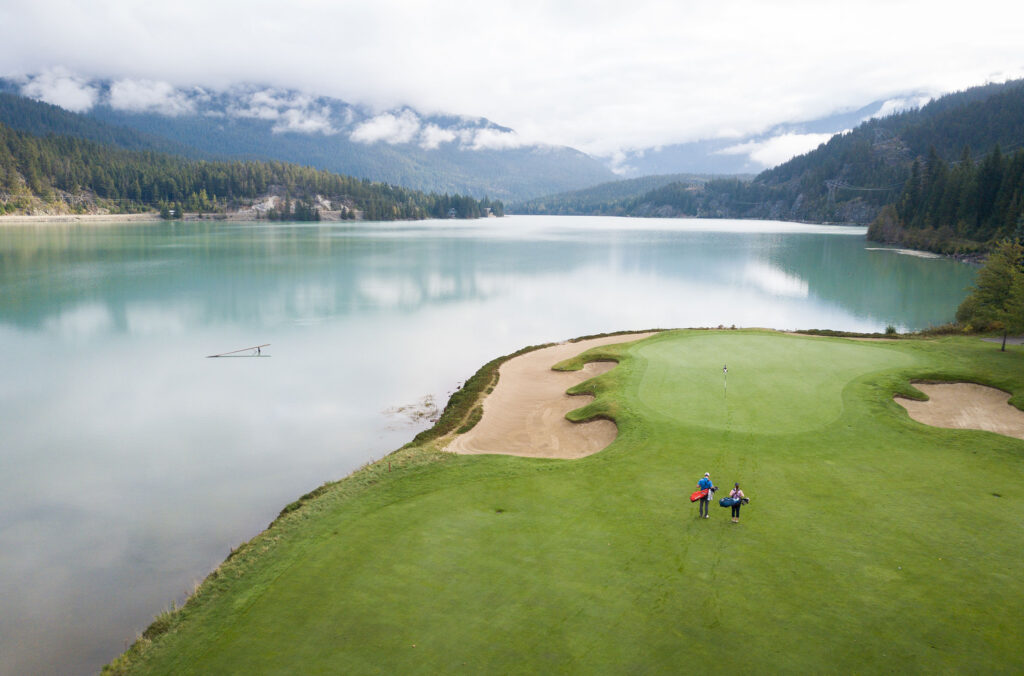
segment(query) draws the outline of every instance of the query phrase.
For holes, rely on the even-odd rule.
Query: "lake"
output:
[[[281,224],[264,223],[0,226],[0,673],[90,674],[123,650],[159,611],[182,599],[235,547],[268,525],[284,505],[328,480],[335,480],[400,446],[429,424],[394,410],[433,397],[441,407],[455,388],[488,360],[527,345],[622,329],[734,325],[783,329],[914,330],[951,321],[976,269],[947,259],[906,255],[865,242],[863,228],[752,221],[517,216],[468,222]],[[210,355],[267,343],[262,358],[205,358]]]

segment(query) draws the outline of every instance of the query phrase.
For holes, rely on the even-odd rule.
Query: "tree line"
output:
[[[997,145],[991,152],[977,161],[972,158],[970,149],[965,147],[958,162],[948,163],[932,148],[924,160],[915,160],[901,194],[895,203],[882,212],[869,228],[868,237],[873,240],[907,245],[947,253],[965,252],[986,248],[988,243],[1005,239],[1024,237],[1024,149],[1006,156]]]
[[[283,195],[290,204],[306,208],[318,194],[344,207],[343,211],[361,212],[366,219],[383,220],[438,218],[475,218],[492,213],[500,217],[504,211],[502,202],[459,195],[427,193],[278,161],[212,161],[194,160],[157,152],[126,150],[72,137],[54,135],[39,137],[14,130],[0,122],[0,213],[22,212],[36,201],[51,205],[62,203],[73,211],[100,205],[113,211],[127,213],[155,209],[178,213],[182,211],[220,212],[248,205],[258,198],[272,194]]]

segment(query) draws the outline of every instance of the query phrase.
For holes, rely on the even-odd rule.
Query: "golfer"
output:
[[[735,498],[736,502],[732,506],[732,522],[738,523],[739,519],[740,508],[745,497],[738,483],[734,483],[734,488],[730,491],[729,496],[731,498]]]
[[[708,490],[709,494],[699,499],[699,518],[708,518],[708,510],[711,493],[714,489],[713,483],[709,477],[709,473],[705,473],[703,478],[699,480],[697,485],[699,490]]]

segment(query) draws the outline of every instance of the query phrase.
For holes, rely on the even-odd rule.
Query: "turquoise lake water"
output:
[[[949,322],[976,270],[955,261],[909,256],[865,242],[863,228],[748,221],[519,216],[468,222],[321,224],[170,224],[3,226],[0,235],[0,673],[91,673],[122,651],[158,612],[183,596],[236,546],[269,524],[284,505],[326,481],[338,478],[402,445],[425,425],[393,411],[432,395],[439,404],[483,363],[524,346],[613,330],[724,325],[881,331],[890,323],[904,331]],[[264,358],[205,359],[209,355],[265,343]]]

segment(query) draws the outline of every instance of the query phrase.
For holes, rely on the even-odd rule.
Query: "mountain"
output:
[[[699,186],[688,180],[666,184],[630,201],[624,215],[686,216],[796,220],[872,224],[882,208],[900,202],[899,220],[923,228],[949,228],[956,236],[980,243],[999,233],[1015,232],[1020,209],[1014,182],[1019,161],[1008,153],[1024,147],[1024,79],[976,87],[937,99],[920,108],[867,120],[848,132],[835,135],[816,149],[763,172],[750,181],[726,178],[708,180]],[[591,204],[589,213],[602,213],[617,206],[612,198],[605,205]],[[902,226],[891,214],[883,231],[894,233]],[[996,215],[979,205],[998,197]],[[925,237],[912,240],[930,248],[935,238]],[[918,208],[929,208],[926,217],[917,215]],[[938,207],[946,193],[944,185],[951,191],[944,204]],[[942,165],[959,165],[957,172]],[[947,183],[942,177],[947,172],[951,178]]]
[[[979,155],[999,145],[1006,152],[1021,147],[1024,142],[1024,79],[972,88],[936,99],[921,108],[867,121],[848,133],[836,136],[815,150],[762,173],[751,183],[752,190],[743,196],[743,201],[758,203],[750,205],[730,204],[729,211],[744,216],[766,216],[824,221],[872,222],[881,206],[894,202],[908,179],[915,159],[924,158],[932,148],[945,161],[958,161],[965,153]]]
[[[509,208],[510,213],[525,214],[577,215],[595,214],[610,215],[620,215],[633,214],[638,204],[638,199],[652,192],[671,184],[679,185],[690,191],[717,177],[705,175],[681,174],[656,175],[603,183],[590,188],[550,195],[515,204]],[[736,178],[750,180],[753,176],[743,175]]]
[[[131,150],[150,150],[199,158],[208,157],[208,154],[162,137],[111,124],[83,115],[68,111],[58,106],[26,98],[3,86],[3,80],[0,80],[0,122],[13,129],[37,136],[53,135],[74,137]]]
[[[512,200],[589,186],[615,177],[597,160],[572,148],[524,143],[515,131],[482,118],[422,114],[408,107],[381,112],[328,97],[315,97],[295,91],[244,85],[218,92],[198,88],[182,89],[147,81],[94,81],[87,84],[93,100],[83,113],[87,119],[113,127],[134,130],[149,144],[164,143],[160,150],[193,156],[247,159],[276,159],[425,191],[458,193]],[[32,84],[0,81],[0,89],[45,99],[48,94]],[[36,133],[67,133],[60,129],[28,128],[0,118],[17,128]],[[113,141],[124,147],[137,147],[138,140]]]
[[[832,135],[849,130],[870,119],[921,106],[930,99],[926,94],[915,93],[893,98],[875,101],[851,111],[840,112],[807,121],[778,124],[763,133],[738,137],[701,140],[688,143],[666,145],[627,152],[615,159],[613,166],[622,175],[628,177],[679,173],[733,175],[759,172],[769,165],[777,164],[803,149],[810,148],[828,140]]]
[[[38,136],[0,124],[0,213],[131,213],[159,209],[165,217],[180,216],[187,211],[223,216],[245,210],[245,217],[290,220],[320,220],[322,210],[332,219],[398,220],[453,217],[468,218],[502,214],[502,203],[454,195],[430,194],[283,162],[242,161],[216,162],[189,159],[166,153],[125,149],[71,136]]]

